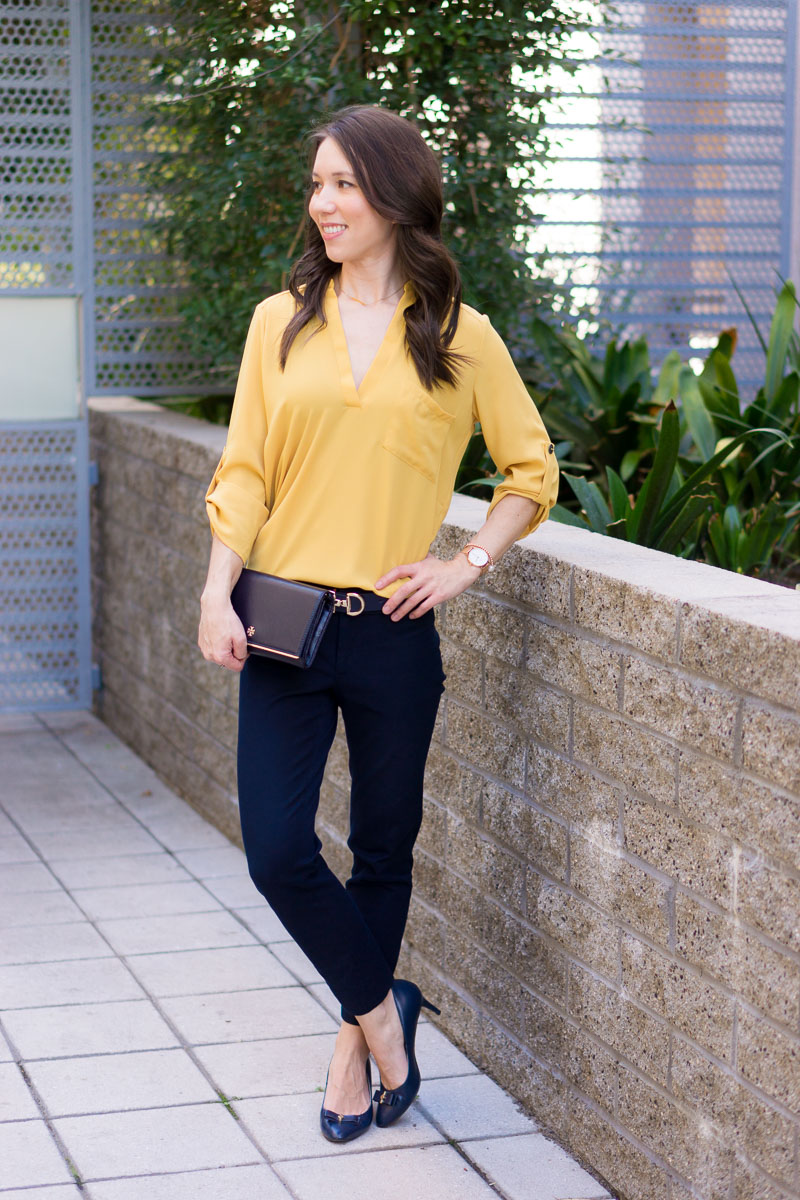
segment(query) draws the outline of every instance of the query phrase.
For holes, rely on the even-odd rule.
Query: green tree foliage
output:
[[[188,349],[198,363],[197,382],[208,383],[210,363],[221,385],[233,376],[251,311],[259,299],[280,289],[302,245],[304,189],[307,173],[304,134],[330,110],[351,103],[383,104],[416,121],[442,163],[447,199],[446,239],[464,271],[465,299],[489,314],[503,336],[524,338],[537,289],[525,264],[524,227],[532,225],[533,164],[547,155],[549,136],[539,109],[549,91],[543,80],[547,67],[563,58],[559,47],[569,31],[567,0],[418,0],[414,3],[313,0],[221,0],[213,4],[190,0],[173,0],[155,63],[159,89],[152,120],[163,148],[149,173],[155,218],[186,286],[180,305]]]

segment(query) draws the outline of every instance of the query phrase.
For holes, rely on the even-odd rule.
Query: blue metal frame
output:
[[[780,269],[784,278],[790,277],[793,265],[791,261],[794,223],[800,219],[793,213],[794,163],[797,131],[796,127],[798,62],[798,0],[788,0],[787,8],[785,93],[784,144],[784,168],[782,192],[781,252]],[[796,285],[800,286],[800,280],[795,280]]]

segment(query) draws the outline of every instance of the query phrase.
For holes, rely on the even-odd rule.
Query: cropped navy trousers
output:
[[[389,991],[400,950],[412,889],[413,848],[422,820],[423,773],[444,681],[433,612],[395,622],[378,611],[350,617],[338,609],[330,621],[312,666],[306,670],[251,654],[241,674],[238,751],[238,782],[242,835],[251,877],[285,927],[324,978],[342,1006],[342,1017],[351,1022],[380,1003]],[[323,858],[314,826],[323,774],[341,710],[348,748],[351,783],[348,845],[353,857],[351,875],[343,886]]]

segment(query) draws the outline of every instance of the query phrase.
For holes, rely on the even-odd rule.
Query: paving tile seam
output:
[[[13,816],[4,805],[0,804],[0,811],[16,829],[18,834],[27,844],[35,857],[32,859],[20,860],[16,863],[8,863],[3,865],[9,866],[35,863],[44,867],[50,874],[60,889],[67,890],[50,865],[49,860],[44,857]],[[42,891],[51,891],[56,889],[38,889]]]
[[[336,1159],[346,1157],[359,1157],[390,1152],[396,1152],[408,1150],[423,1150],[433,1147],[439,1147],[449,1145],[447,1139],[436,1141],[404,1142],[402,1146],[382,1147],[366,1146],[359,1143],[358,1148],[355,1144],[348,1145],[344,1153],[324,1149],[318,1154],[310,1154],[282,1157],[272,1157],[269,1162],[277,1167],[284,1164],[300,1162],[317,1162],[321,1159],[328,1158]]]
[[[444,1138],[443,1142],[429,1142],[418,1145],[407,1145],[377,1149],[366,1149],[360,1150],[353,1148],[348,1152],[347,1157],[370,1153],[374,1155],[391,1154],[402,1154],[407,1151],[424,1150],[446,1147],[453,1149],[464,1160],[471,1171],[480,1178],[500,1200],[511,1200],[507,1193],[501,1190],[494,1180],[489,1178],[470,1160],[460,1152],[459,1144]],[[307,1162],[318,1163],[322,1160],[335,1161],[344,1156],[333,1153],[327,1153],[319,1155],[302,1158],[275,1160],[275,1169],[282,1183],[288,1187],[288,1183],[284,1176],[280,1175],[279,1168],[283,1165],[299,1162]]]
[[[16,930],[59,927],[70,924],[78,924],[83,923],[74,921],[74,915],[62,920],[57,917],[51,917],[44,921],[28,922],[19,922],[12,924],[7,924],[0,922],[0,932],[6,933],[12,930]],[[52,895],[53,893],[49,891],[45,891],[40,893],[25,893],[25,895],[37,894]],[[1,963],[0,966],[5,965],[21,965],[16,963]]]
[[[155,918],[169,918],[183,916],[198,916],[218,913],[228,910],[218,901],[214,907],[198,909],[185,909],[168,912],[159,911],[138,913],[121,916],[100,916],[94,919],[110,925],[117,922]],[[156,885],[140,885],[144,886],[158,886]]]
[[[105,1182],[125,1182],[131,1179],[161,1178],[188,1173],[183,1171],[172,1171],[153,1176],[153,1174],[114,1176],[88,1175],[82,1178],[83,1183],[90,1186]],[[224,1170],[239,1167],[270,1166],[262,1157],[251,1161],[239,1162],[218,1168],[206,1168],[210,1170]],[[35,1200],[35,1190],[31,1191],[31,1200]],[[280,1184],[284,1181],[279,1179]]]
[[[441,1124],[431,1114],[422,1101],[416,1101],[423,1115],[429,1122],[442,1136],[446,1144],[452,1147],[469,1166],[495,1193],[502,1200],[510,1200],[507,1194],[500,1187],[468,1154],[462,1147],[462,1142],[482,1140],[477,1138],[471,1139],[464,1138],[457,1140],[447,1136]],[[490,1138],[514,1135],[500,1135],[484,1134],[482,1141]]]
[[[84,955],[76,958],[40,958],[6,962],[0,963],[0,970],[3,967],[19,967],[90,961],[94,962],[120,958],[113,952],[88,956]]]
[[[29,1123],[43,1122],[55,1144],[56,1148],[80,1192],[83,1194],[83,1181],[63,1139],[55,1127],[52,1118],[49,1114],[41,1094],[31,1079],[25,1067],[25,1062],[18,1053],[17,1047],[0,1021],[0,1032],[5,1037],[11,1051],[15,1056],[14,1061],[41,1115],[37,1117],[27,1119]],[[11,1124],[21,1124],[21,1121],[16,1121]]]
[[[82,1110],[58,1112],[51,1115],[50,1119],[56,1121],[124,1115],[130,1113],[137,1113],[154,1111],[209,1107],[215,1105],[226,1107],[241,1100],[272,1098],[285,1098],[286,1093],[270,1097],[255,1096],[237,1097],[225,1096],[225,1100],[218,1098],[186,1101],[174,1100],[164,1103],[135,1104],[120,1108],[105,1108],[93,1110]],[[19,1124],[40,1118],[23,1118],[10,1118],[0,1121],[0,1127],[11,1124]],[[28,1059],[24,1061],[34,1063],[42,1060]],[[239,1125],[241,1122],[237,1114],[234,1118]],[[219,1089],[215,1089],[219,1098],[222,1094]],[[292,1096],[300,1093],[288,1093]],[[0,1187],[0,1193],[5,1189]]]

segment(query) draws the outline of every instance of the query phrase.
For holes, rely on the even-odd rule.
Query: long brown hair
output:
[[[449,349],[457,329],[462,291],[458,267],[440,239],[444,197],[438,161],[413,123],[385,109],[368,106],[349,106],[340,110],[311,132],[309,164],[312,169],[319,145],[328,137],[335,140],[351,165],[354,176],[368,203],[383,217],[397,224],[397,264],[403,278],[412,283],[417,299],[405,309],[405,341],[421,382],[428,389],[436,383],[455,384],[462,356]],[[339,271],[341,266],[328,258],[318,226],[308,217],[304,252],[291,271],[288,286],[298,308],[284,331],[280,352],[281,369],[285,368],[288,355],[296,336],[316,316],[324,327],[323,298],[329,282]]]

